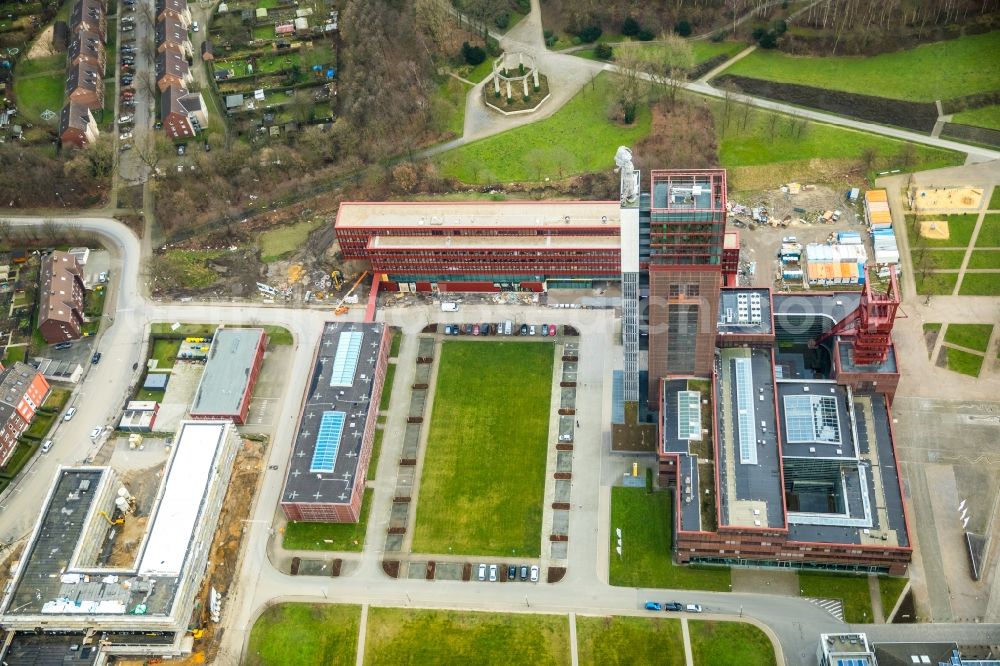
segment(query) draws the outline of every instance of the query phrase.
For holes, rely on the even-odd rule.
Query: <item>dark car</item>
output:
[[[489,323],[483,322],[480,327],[480,334],[485,336],[486,335],[490,335],[491,332]]]
[[[548,325],[543,323],[541,327],[540,335],[544,337],[548,336]]]
[[[72,347],[72,342],[66,341],[68,342],[61,342],[54,345],[54,349],[61,350],[68,349]]]
[[[669,611],[673,611],[678,612],[683,610],[683,605],[678,602],[665,602],[664,605],[664,610]]]
[[[524,336],[528,334],[528,325],[526,324],[521,324],[519,331],[520,336]]]
[[[465,327],[465,333],[470,336],[473,332],[473,325],[471,324],[466,324]]]
[[[460,331],[460,325],[453,325],[452,328],[452,335],[459,335]]]
[[[528,579],[528,566],[523,564],[520,568],[520,577],[523,581]]]
[[[515,565],[508,565],[507,576],[508,581],[516,580],[517,569]]]
[[[91,363],[95,365],[99,363],[103,354],[100,352],[95,352],[92,356],[91,361]]]

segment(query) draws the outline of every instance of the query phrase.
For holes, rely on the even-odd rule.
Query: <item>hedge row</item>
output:
[[[1000,131],[987,128],[978,127],[955,123],[946,123],[943,128],[941,134],[942,137],[994,147],[1000,148]]]

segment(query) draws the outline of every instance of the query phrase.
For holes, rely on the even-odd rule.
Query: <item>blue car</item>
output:
[[[652,611],[662,611],[663,609],[662,604],[652,601],[647,601],[645,604],[645,609]]]

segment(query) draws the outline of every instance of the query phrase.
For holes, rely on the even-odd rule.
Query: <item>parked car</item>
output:
[[[533,336],[536,335],[536,326],[532,324],[529,328],[529,335]]]
[[[544,337],[549,335],[548,334],[548,325],[546,324],[542,324],[541,327],[541,331],[540,335]]]
[[[444,335],[450,335],[451,333],[451,327],[450,325],[446,325],[444,328]]]
[[[68,341],[64,342],[61,342],[54,345],[54,349],[61,350],[68,349],[72,347],[72,342]]]
[[[489,582],[497,582],[498,578],[498,569],[497,565],[493,564],[489,566]]]
[[[43,454],[47,453],[52,448],[53,444],[53,440],[48,439],[41,445],[41,453]]]
[[[556,325],[550,323],[549,328],[549,336],[556,336],[557,332],[556,331]]]
[[[95,440],[99,437],[102,432],[102,427],[96,427],[91,430],[90,435],[90,439]]]
[[[132,83],[133,78],[130,76],[123,76],[121,80],[122,84],[124,85],[128,85]]]
[[[697,613],[701,613],[703,609],[700,604],[687,604],[685,608],[686,612]]]
[[[185,144],[178,144],[176,150],[178,156],[183,156],[185,153],[186,148]]]
[[[124,152],[132,149],[132,144],[128,143],[121,143],[119,147],[120,152]]]
[[[120,116],[118,122],[121,123],[129,123],[133,122],[134,118],[134,114],[125,114]]]
[[[669,611],[673,611],[675,612],[683,610],[683,605],[678,602],[666,602],[664,605],[664,610]]]
[[[129,32],[134,30],[134,26],[129,24],[126,24],[121,27],[122,32]]]
[[[91,361],[91,363],[95,365],[99,363],[103,354],[100,352],[95,352],[92,356]]]
[[[131,131],[128,131],[121,133],[119,138],[123,141],[129,139],[131,139],[133,135]]]
[[[507,577],[508,581],[516,580],[517,573],[517,569],[516,565],[509,565],[507,571]]]
[[[480,564],[478,568],[478,581],[485,581],[486,577],[486,573],[487,569],[485,564]]]
[[[199,22],[195,21],[192,24],[192,31],[195,32],[199,32],[200,28],[198,23]]]
[[[490,328],[490,324],[486,322],[481,324],[480,330],[480,334],[485,336],[490,335],[491,331]]]
[[[71,407],[64,413],[64,421],[70,421],[76,413],[77,409],[76,407]]]
[[[524,336],[528,334],[528,328],[527,324],[522,324],[519,329],[519,335]]]
[[[474,324],[473,327],[473,335],[478,336],[480,335],[480,328],[479,324]]]
[[[645,604],[645,609],[652,611],[662,611],[663,609],[662,604],[654,601],[647,601]]]
[[[527,580],[528,578],[528,566],[523,564],[520,568],[520,576],[521,580]]]
[[[539,578],[539,568],[536,564],[530,567],[530,578],[531,582],[538,582]]]
[[[455,336],[459,335],[460,331],[460,326],[458,325],[453,325],[452,328],[452,335]]]

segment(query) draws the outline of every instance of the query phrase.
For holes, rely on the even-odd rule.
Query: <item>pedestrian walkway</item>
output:
[[[684,646],[685,658],[686,666],[694,666],[693,652],[692,650],[687,617],[682,617],[681,622],[682,634]]]
[[[356,653],[356,666],[363,666],[364,660],[366,635],[367,631],[367,623],[369,608],[369,604],[362,604],[361,616],[359,626],[359,632]]]
[[[874,621],[877,624],[885,624],[885,612],[882,606],[882,603],[878,576],[873,575],[868,575],[868,582]]]

